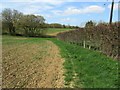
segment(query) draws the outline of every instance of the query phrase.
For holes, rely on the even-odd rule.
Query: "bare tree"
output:
[[[2,14],[2,24],[6,26],[8,28],[9,32],[9,34],[14,35],[16,34],[15,25],[16,24],[19,19],[20,21],[20,19],[22,15],[22,13],[17,11],[18,10],[12,10],[8,8],[7,8],[3,10],[1,14]]]

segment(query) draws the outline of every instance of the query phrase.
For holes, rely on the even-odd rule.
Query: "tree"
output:
[[[29,36],[33,36],[42,34],[45,30],[44,27],[44,23],[45,19],[41,16],[29,15],[24,15],[21,20],[20,20],[18,24],[20,28],[21,26],[24,30],[25,35]]]
[[[53,23],[49,25],[51,26],[49,27],[54,28],[62,28],[62,25],[58,23]]]
[[[89,21],[85,24],[85,27],[89,27],[94,26],[97,24],[91,20]]]
[[[66,28],[65,24],[64,26],[63,24],[63,28]]]
[[[4,27],[8,28],[9,32],[9,34],[14,35],[16,34],[15,28],[15,24],[21,19],[23,14],[22,13],[17,11],[18,10],[12,10],[7,8],[3,10],[1,14],[2,14],[2,21],[3,25],[6,25],[2,27]]]

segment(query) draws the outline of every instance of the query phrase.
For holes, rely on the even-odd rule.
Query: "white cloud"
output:
[[[115,4],[114,5],[114,10],[118,10],[118,7],[120,10],[120,2],[119,4],[117,3]],[[109,6],[108,4],[108,8],[111,8],[111,3]]]
[[[105,9],[105,8],[95,5],[91,5],[93,6],[89,6],[84,9],[80,10],[84,13],[100,13],[104,11]]]
[[[21,10],[23,12],[25,13],[23,14],[32,14],[38,12],[40,12],[46,10],[52,9],[53,7],[46,5],[42,5],[38,6],[36,5],[32,5],[28,7]]]
[[[79,19],[78,21],[78,18],[72,18],[66,17],[68,18],[64,18],[59,20],[61,24],[62,22],[64,25],[64,23],[72,25],[76,25],[74,24],[78,23]]]
[[[51,11],[54,15],[59,16],[61,12],[62,13],[64,12],[60,10],[59,10],[51,10]]]
[[[31,3],[34,2],[32,3],[37,2],[46,3],[54,5],[58,5],[63,3],[63,1],[61,0],[31,0]]]
[[[26,8],[23,10],[21,11],[25,13],[23,14],[32,14],[40,10],[36,8]]]
[[[0,9],[8,8],[15,9],[18,7],[22,7],[20,6],[25,5],[25,3],[20,3],[18,4],[14,3],[10,3],[4,2],[6,3],[0,3]]]
[[[44,2],[54,4],[56,4],[54,3],[59,4],[65,2],[107,2],[105,1],[110,2],[113,0],[8,0],[6,1],[9,2]],[[116,2],[118,2],[118,0],[114,0]]]
[[[34,3],[38,2],[51,4],[56,5],[60,4],[64,2],[64,0],[8,0],[5,2],[23,2]]]
[[[42,17],[47,18],[54,17],[52,15],[48,14],[33,14],[36,16],[44,16]]]
[[[59,21],[63,22],[70,21],[70,18],[64,18]]]
[[[40,16],[40,14],[33,14],[36,16]]]
[[[0,4],[0,9],[3,9],[3,7],[1,3]]]
[[[49,5],[45,3],[39,3],[39,4],[38,3],[27,3],[27,2],[25,2],[23,3],[23,2],[20,2],[20,3],[18,2],[16,3],[16,2],[12,2],[12,3],[6,3],[6,2],[5,3],[0,3],[0,9],[4,9],[4,8],[11,8],[11,9],[15,9],[18,10],[24,13],[24,14],[32,14],[37,12],[40,12],[45,10],[49,10],[55,7],[54,6]],[[17,1],[20,1],[20,0]],[[25,0],[24,1],[25,1]],[[27,0],[26,0],[27,1]]]
[[[60,16],[73,15],[75,15],[85,13],[102,13],[105,9],[105,8],[95,5],[91,5],[93,6],[89,6],[85,8],[81,9],[76,8],[74,7],[70,7],[63,11],[58,10],[60,11],[53,11],[52,10],[53,14]]]
[[[47,18],[52,17],[52,15],[46,14],[42,14],[44,15],[40,14],[44,17]]]

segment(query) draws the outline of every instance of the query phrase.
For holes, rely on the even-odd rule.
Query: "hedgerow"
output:
[[[119,49],[118,42],[119,38],[118,35],[118,31],[120,23],[120,22],[116,22],[118,23],[114,23],[110,25],[108,24],[102,24],[92,27],[84,28],[80,28],[76,30],[72,30],[70,31],[64,32],[57,34],[57,38],[60,40],[70,43],[79,45],[84,47],[85,48],[93,49],[94,50],[98,50],[106,55],[111,57],[114,58],[118,59],[118,47]]]

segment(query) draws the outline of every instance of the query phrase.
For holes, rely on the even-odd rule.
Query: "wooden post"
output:
[[[91,49],[91,46],[89,44],[89,49]]]
[[[112,23],[113,13],[114,1],[115,0],[112,0],[111,11],[110,16],[110,20],[109,24],[111,24]]]
[[[84,49],[85,47],[85,40],[83,43]]]

